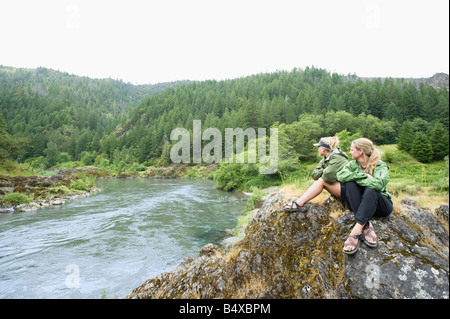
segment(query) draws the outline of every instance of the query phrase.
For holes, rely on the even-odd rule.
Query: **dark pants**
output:
[[[355,215],[355,219],[359,224],[363,225],[373,217],[386,217],[390,215],[393,210],[393,205],[392,201],[380,193],[369,187],[363,187],[354,182],[349,182],[341,185],[341,199],[345,204]]]

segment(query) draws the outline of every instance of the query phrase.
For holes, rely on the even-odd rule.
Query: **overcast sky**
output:
[[[197,80],[234,78],[258,73],[314,66],[333,72],[369,77],[429,77],[438,72],[449,73],[449,0],[324,0],[320,1],[278,0],[273,1],[257,0],[180,0],[148,1],[128,0],[124,1],[34,0],[0,0],[0,65],[18,67],[35,68],[40,66],[88,77],[121,79],[126,82],[145,84],[187,79]]]

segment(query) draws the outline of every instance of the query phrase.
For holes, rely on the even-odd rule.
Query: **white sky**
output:
[[[53,0],[0,0],[0,64],[6,66],[34,68],[41,66],[88,77],[121,79],[127,82],[143,84],[189,79],[196,80],[233,78],[264,72],[314,66],[342,74],[355,73],[359,76],[392,77],[429,77],[438,72],[449,73],[449,0],[311,0],[307,1],[291,0],[221,0],[107,1]]]

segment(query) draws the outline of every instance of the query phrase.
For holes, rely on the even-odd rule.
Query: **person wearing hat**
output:
[[[348,164],[348,156],[340,150],[338,137],[325,137],[320,139],[320,141],[313,145],[318,147],[319,155],[323,157],[315,169],[311,172],[311,176],[315,181],[298,199],[290,204],[285,205],[283,208],[286,212],[302,212],[306,203],[320,194],[324,188],[331,194],[340,199],[340,184],[337,180],[336,174]]]

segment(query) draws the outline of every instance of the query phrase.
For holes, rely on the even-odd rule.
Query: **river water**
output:
[[[200,248],[207,243],[220,241],[225,229],[235,227],[238,215],[244,210],[244,194],[224,192],[216,189],[214,182],[206,180],[162,179],[103,179],[95,183],[103,191],[89,197],[72,201],[64,205],[45,208],[33,212],[0,214],[0,298],[117,298],[125,295],[148,279],[162,272],[173,269],[184,257],[197,255]]]

